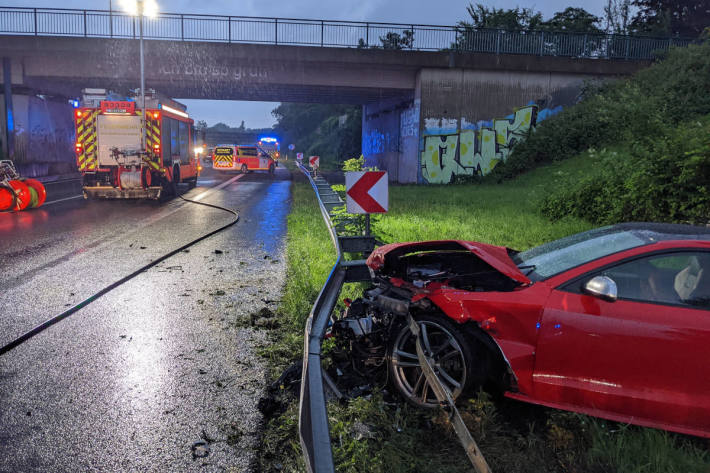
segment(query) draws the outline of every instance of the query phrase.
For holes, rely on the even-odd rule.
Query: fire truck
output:
[[[157,199],[164,195],[175,194],[177,183],[186,183],[191,187],[195,187],[201,166],[192,151],[193,129],[193,120],[189,118],[184,105],[171,99],[157,96],[153,90],[146,94],[146,115],[143,121],[141,97],[117,97],[103,89],[84,89],[81,101],[74,101],[74,118],[76,130],[76,141],[75,148],[78,170],[83,174],[83,189],[85,198],[146,198]],[[143,125],[145,121],[145,146],[142,145]]]

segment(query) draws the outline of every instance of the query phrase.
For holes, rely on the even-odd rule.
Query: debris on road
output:
[[[210,452],[210,447],[207,441],[202,440],[195,442],[192,446],[192,452],[193,460],[199,458],[204,458],[208,456]]]

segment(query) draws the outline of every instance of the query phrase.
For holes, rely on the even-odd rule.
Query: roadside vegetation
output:
[[[710,41],[702,44],[672,50],[667,58],[627,79],[610,82],[587,89],[580,103],[543,122],[527,139],[516,146],[507,161],[495,168],[489,179],[500,181],[512,178],[541,165],[577,157],[587,163],[588,172],[580,179],[554,186],[554,190],[544,199],[541,207],[544,214],[555,221],[571,214],[597,224],[623,221],[648,221],[710,223]]]
[[[461,404],[462,415],[495,472],[691,472],[706,473],[710,467],[710,456],[705,443],[697,439],[655,430],[622,425],[580,415],[504,400],[491,400],[484,393]],[[562,186],[575,182],[590,171],[594,163],[581,156],[561,163],[553,163],[501,184],[433,186],[397,186],[390,189],[390,212],[377,221],[375,230],[385,241],[396,241],[455,238],[485,241],[522,250],[546,241],[591,228],[592,224],[574,216],[551,222],[538,211],[539,202],[547,195],[551,181]],[[455,435],[440,412],[412,408],[386,392],[377,390],[373,395],[344,403],[332,402],[328,406],[336,471],[349,472],[467,472],[472,470]],[[293,187],[292,211],[288,223],[288,277],[279,315],[282,321],[272,344],[264,350],[272,363],[274,380],[290,364],[301,360],[305,319],[334,262],[335,254],[310,185],[296,181]],[[288,472],[305,471],[297,431],[297,391],[284,386],[277,394],[281,406],[268,421],[261,454],[261,470],[267,472]],[[341,297],[353,297],[361,287],[352,284]]]

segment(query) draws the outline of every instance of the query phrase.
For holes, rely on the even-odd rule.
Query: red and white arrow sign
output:
[[[316,169],[314,168],[319,168],[319,156],[310,156],[309,159],[309,163],[311,168]]]
[[[364,172],[345,172],[346,190],[346,204],[347,212],[356,214],[379,213],[386,213],[388,209],[388,180],[386,171],[368,171]]]

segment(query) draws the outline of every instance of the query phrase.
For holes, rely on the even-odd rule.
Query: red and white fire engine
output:
[[[162,195],[174,193],[177,184],[182,182],[194,187],[202,167],[193,152],[193,121],[186,112],[186,106],[168,98],[159,97],[152,91],[146,94],[146,117],[143,121],[141,97],[116,100],[103,89],[84,89],[82,101],[75,101],[74,117],[76,128],[76,141],[75,148],[78,168],[83,176],[83,189],[85,198],[147,198],[158,199]],[[145,144],[143,144],[143,128],[145,122]]]

